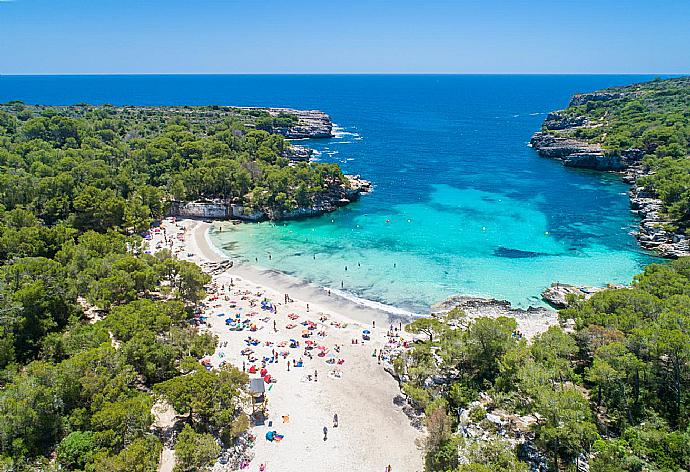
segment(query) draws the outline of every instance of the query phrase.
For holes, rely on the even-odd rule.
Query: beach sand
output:
[[[210,361],[214,367],[226,362],[248,370],[254,364],[260,370],[262,358],[273,358],[275,349],[277,362],[267,362],[266,367],[274,382],[267,384],[267,418],[264,424],[253,426],[250,431],[257,437],[252,460],[246,470],[257,471],[263,463],[266,471],[383,471],[389,464],[394,472],[423,470],[422,452],[416,445],[424,432],[412,426],[410,420],[392,400],[400,394],[398,384],[383,368],[390,352],[400,348],[402,340],[411,340],[411,336],[394,330],[411,319],[403,313],[393,313],[360,304],[271,270],[262,270],[240,264],[221,270],[213,270],[216,264],[227,259],[210,244],[207,237],[209,223],[193,220],[166,221],[161,224],[165,231],[154,231],[150,247],[169,247],[179,258],[192,261],[213,274],[212,288],[207,293],[204,328],[219,336],[219,346]],[[256,325],[256,330],[231,331],[224,320],[237,316]],[[308,320],[315,323],[308,339],[324,349],[323,358],[317,355],[320,349],[305,350],[304,324]],[[252,354],[242,355],[248,336],[257,341]],[[281,441],[270,442],[264,437],[271,430],[285,436]],[[261,300],[270,300],[276,311],[261,308]],[[279,346],[291,339],[299,340],[300,347]],[[371,330],[371,340],[363,341],[362,330]],[[293,367],[292,361],[302,359],[304,367]],[[383,348],[385,354],[380,363],[377,356]],[[334,427],[334,414],[338,415],[338,426]],[[249,378],[261,378],[259,371]],[[293,300],[285,304],[285,294]]]

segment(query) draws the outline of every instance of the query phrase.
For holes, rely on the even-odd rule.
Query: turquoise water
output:
[[[75,77],[0,77],[0,100],[20,99],[34,103],[64,104],[80,102],[126,104],[225,104],[317,108],[328,112],[340,127],[336,138],[304,142],[318,150],[321,161],[339,163],[346,172],[359,174],[375,183],[374,192],[352,205],[323,217],[283,223],[245,224],[211,236],[217,245],[235,256],[262,267],[278,269],[321,286],[345,290],[352,295],[416,311],[424,311],[428,305],[456,293],[498,297],[522,306],[539,303],[539,293],[553,281],[598,285],[610,282],[625,283],[653,258],[640,251],[630,233],[638,223],[629,210],[626,187],[616,176],[565,168],[559,163],[538,157],[527,145],[531,134],[538,129],[547,112],[564,107],[572,93],[647,80],[642,76],[115,76]]]

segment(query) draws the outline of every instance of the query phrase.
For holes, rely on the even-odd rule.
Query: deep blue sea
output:
[[[0,77],[0,102],[18,99],[37,104],[103,103],[141,105],[243,105],[315,108],[329,113],[338,127],[335,139],[305,141],[319,152],[319,160],[339,163],[346,172],[359,174],[375,183],[375,190],[357,203],[323,217],[294,222],[239,225],[236,230],[212,234],[212,240],[232,254],[263,267],[275,268],[325,287],[343,289],[352,295],[415,311],[424,311],[430,304],[456,293],[496,297],[524,306],[540,303],[538,294],[553,281],[583,284],[627,283],[652,258],[640,250],[630,233],[638,223],[630,212],[625,185],[614,175],[564,168],[560,163],[541,158],[526,145],[549,111],[565,107],[573,93],[648,80],[652,76],[497,76],[493,75],[427,76],[242,76],[118,76]]]

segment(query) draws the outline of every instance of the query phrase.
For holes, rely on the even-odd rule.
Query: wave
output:
[[[350,292],[337,289],[330,289],[332,293],[353,303],[377,310],[400,316],[413,317],[419,317],[423,315],[390,305],[384,304],[384,303],[360,297]]]
[[[361,135],[359,133],[351,131],[347,131],[343,128],[334,123],[332,129],[332,133],[334,137],[339,139],[347,136],[349,137],[353,137],[356,139],[361,139]],[[346,144],[350,142],[342,142]]]

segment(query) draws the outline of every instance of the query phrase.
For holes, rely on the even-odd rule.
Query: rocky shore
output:
[[[267,111],[270,115],[275,117],[286,114],[292,115],[297,118],[297,123],[288,127],[275,127],[273,131],[282,135],[289,139],[326,138],[333,137],[333,124],[329,115],[319,110],[302,110],[287,108],[267,108],[251,107],[242,109],[249,110]]]
[[[554,307],[560,309],[565,308],[570,305],[570,298],[572,297],[585,299],[586,300],[596,293],[605,289],[596,287],[584,286],[580,286],[558,283],[554,283],[542,292],[542,299]],[[619,288],[622,286],[610,286],[606,288]]]
[[[617,152],[611,152],[597,145],[569,136],[560,136],[559,131],[572,131],[599,126],[597,123],[590,123],[586,116],[576,116],[559,111],[549,113],[542,126],[542,130],[534,134],[529,145],[543,157],[560,160],[566,166],[619,173],[624,181],[632,186],[629,192],[632,211],[641,217],[639,231],[634,234],[642,248],[652,251],[664,258],[675,258],[690,255],[690,246],[684,234],[670,230],[672,221],[662,213],[662,203],[652,189],[638,185],[638,178],[648,174],[651,170],[641,161],[645,155],[644,149],[627,149]],[[581,105],[593,101],[611,100],[624,97],[625,93],[596,92],[575,95],[569,103],[569,107]]]
[[[488,317],[492,318],[505,317],[516,318],[518,329],[525,337],[529,339],[547,330],[550,326],[559,324],[555,311],[545,308],[531,306],[525,309],[515,308],[507,300],[501,300],[459,295],[454,295],[432,306],[430,312],[431,316],[438,317],[444,316],[450,311],[457,308],[464,312],[466,321],[470,321],[480,317]]]
[[[344,175],[347,180],[340,185],[330,187],[323,193],[308,207],[302,207],[289,211],[251,209],[240,203],[219,199],[189,202],[172,202],[170,209],[169,216],[188,218],[204,218],[225,220],[231,219],[254,222],[269,220],[283,220],[296,219],[320,215],[334,211],[341,207],[358,200],[362,195],[371,191],[373,184],[357,175]]]

